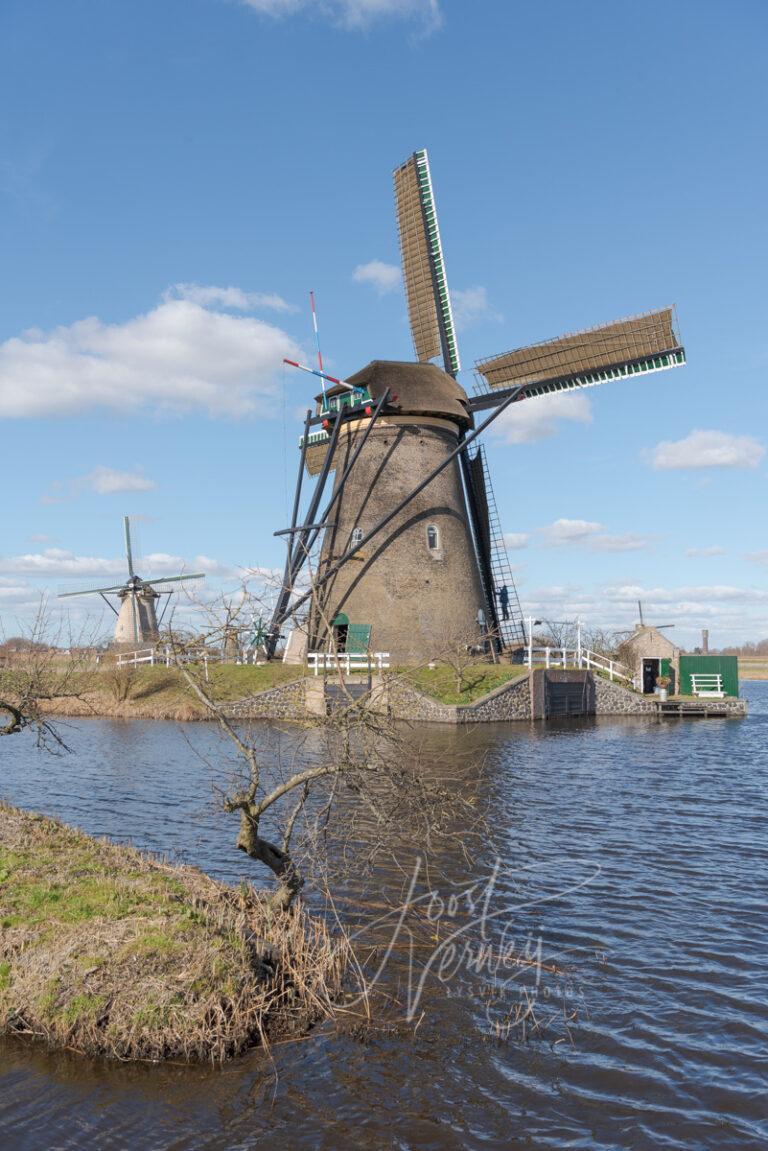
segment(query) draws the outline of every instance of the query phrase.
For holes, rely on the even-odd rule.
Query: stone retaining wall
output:
[[[308,715],[306,700],[306,679],[300,678],[245,698],[229,705],[224,709],[227,717],[235,719],[285,719],[297,721],[306,719]]]
[[[422,693],[398,677],[384,678],[374,677],[371,698],[372,707],[397,719],[417,723],[446,723],[455,725],[473,723],[523,721],[530,720],[532,712],[530,679],[527,672],[502,685],[473,703],[464,705],[447,705]],[[278,719],[301,721],[326,714],[322,679],[302,678],[243,699],[226,707],[227,717],[239,719]],[[596,715],[657,715],[658,701],[631,691],[598,675],[591,676]],[[740,698],[713,702],[733,715],[746,715],[746,702]]]
[[[657,702],[603,678],[594,674],[595,704],[596,715],[624,715],[657,714]]]

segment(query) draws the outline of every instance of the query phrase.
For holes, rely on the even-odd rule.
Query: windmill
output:
[[[129,516],[124,516],[124,531],[128,579],[120,585],[63,593],[58,598],[95,594],[100,595],[117,617],[113,642],[117,645],[131,645],[150,644],[157,641],[159,626],[162,620],[173,589],[157,591],[155,586],[205,578],[204,573],[194,573],[143,579],[134,572]],[[156,604],[163,594],[168,598],[158,622]],[[119,608],[115,608],[108,595],[116,596],[120,602]]]
[[[395,198],[406,298],[417,364],[375,360],[347,380],[286,360],[320,378],[323,390],[306,416],[291,525],[282,532],[289,542],[283,582],[269,628],[268,651],[273,655],[285,620],[302,618],[305,647],[375,646],[400,663],[431,658],[443,627],[449,623],[456,634],[475,634],[487,650],[511,650],[525,642],[524,624],[495,501],[487,459],[478,437],[510,406],[529,397],[587,387],[670,368],[686,363],[671,307],[519,348],[477,362],[475,392],[470,397],[457,383],[460,362],[427,154],[421,149],[394,171]],[[298,521],[304,470],[317,478],[303,521]],[[302,573],[321,535],[320,555],[307,591]],[[330,472],[336,472],[331,496],[320,510]]]

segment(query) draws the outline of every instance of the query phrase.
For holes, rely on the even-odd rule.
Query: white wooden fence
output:
[[[542,666],[546,668],[585,669],[600,671],[607,673],[611,681],[618,680],[631,683],[633,677],[630,669],[621,663],[585,648],[534,647],[530,645],[526,648],[525,667]]]
[[[357,653],[313,652],[307,654],[307,664],[316,677],[320,672],[335,671],[340,670],[348,674],[353,671],[365,671],[370,672],[374,670],[380,672],[389,668],[390,653],[379,652],[373,653]]]
[[[155,648],[150,648],[127,652],[118,653],[116,663],[118,668],[147,664],[151,666],[163,666],[168,667],[175,666],[180,663],[202,663],[204,667],[205,680],[209,681],[209,663],[222,663],[220,654],[204,651],[200,652],[174,653],[170,647],[166,645],[162,650]]]

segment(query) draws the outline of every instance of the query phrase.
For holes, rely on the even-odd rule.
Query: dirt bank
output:
[[[249,886],[233,890],[192,868],[171,866],[126,847],[97,840],[59,822],[0,804],[0,1031],[41,1037],[56,1046],[125,1059],[224,1060],[263,1040],[300,1032],[332,1012],[344,965],[344,952],[333,944],[323,923],[299,910],[276,918],[267,915],[264,899]]]

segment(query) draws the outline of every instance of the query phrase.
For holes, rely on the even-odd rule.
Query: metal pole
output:
[[[342,421],[340,412],[334,424],[324,462],[307,513],[305,524],[313,525],[336,448]],[[296,577],[304,563],[309,551],[307,542],[311,528],[307,527],[299,536],[294,545],[291,562],[290,585],[292,587]]]
[[[338,499],[351,472],[383,407],[388,400],[390,393],[388,388],[379,400],[362,435],[360,442],[355,449],[341,477],[335,484],[331,499],[319,518],[319,523],[314,529],[314,534],[307,544],[306,550],[310,552],[337,499]]]
[[[290,600],[296,578],[306,558],[307,552],[303,545],[306,539],[307,528],[303,526],[300,532],[298,541],[293,547],[293,534],[289,535],[288,554],[282,587],[275,606],[265,647],[269,660],[273,657],[277,644],[280,626],[287,617]],[[304,524],[312,524],[323,491],[338,438],[342,416],[338,415],[336,420],[323,464]],[[305,422],[305,433],[302,460],[302,472],[306,451],[307,439]],[[290,531],[295,532],[295,524]],[[304,602],[306,595],[300,602]],[[308,419],[311,414],[308,410]]]

